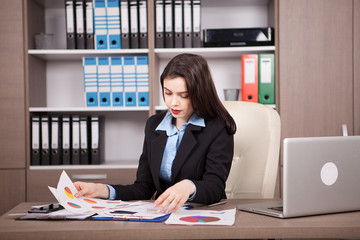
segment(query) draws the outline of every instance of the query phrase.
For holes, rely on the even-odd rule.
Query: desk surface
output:
[[[36,221],[28,220],[24,221],[14,220],[14,216],[8,216],[9,213],[21,213],[25,212],[33,205],[37,205],[40,203],[32,203],[26,202],[20,204],[0,218],[0,239],[56,239],[136,239],[210,239],[273,238],[360,238],[360,211],[356,212],[305,217],[289,219],[279,219],[241,211],[237,211],[234,226],[195,226],[167,225],[163,223],[137,222],[115,221],[80,221],[44,220]],[[234,208],[238,203],[248,203],[250,200],[229,200],[226,204],[210,208],[214,210],[221,210]],[[209,209],[208,207],[200,206],[194,209]]]

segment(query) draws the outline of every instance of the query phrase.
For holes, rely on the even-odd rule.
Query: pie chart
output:
[[[216,217],[200,216],[186,216],[188,217],[184,217],[180,218],[181,221],[194,223],[195,222],[204,223],[211,222],[215,222],[220,220],[221,219]]]

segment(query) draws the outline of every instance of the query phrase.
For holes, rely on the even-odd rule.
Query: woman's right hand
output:
[[[80,196],[95,198],[95,197],[100,198],[108,199],[109,197],[109,190],[107,186],[107,185],[99,183],[78,182],[77,182],[73,183],[78,191],[75,195],[75,197],[82,197]]]

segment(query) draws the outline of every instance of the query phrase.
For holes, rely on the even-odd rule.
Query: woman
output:
[[[191,201],[204,204],[211,204],[217,202],[226,197],[225,192],[225,183],[230,170],[233,154],[233,135],[237,129],[233,119],[224,107],[218,97],[207,62],[203,57],[191,54],[180,54],[172,59],[165,68],[160,78],[163,91],[163,95],[168,111],[151,116],[147,121],[145,129],[145,137],[142,154],[140,158],[135,184],[129,185],[110,185],[78,182],[74,183],[78,191],[77,197],[81,196],[128,200],[141,200],[150,199],[155,193],[157,198],[153,206],[158,208],[158,212],[165,210],[169,212],[178,210],[187,201]]]

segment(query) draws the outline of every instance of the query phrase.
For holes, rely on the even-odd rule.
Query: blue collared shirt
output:
[[[190,124],[202,127],[205,127],[205,123],[204,119],[199,117],[196,113],[193,114],[187,123],[183,124],[179,131],[174,124],[171,123],[173,118],[169,110],[155,130],[165,131],[168,137],[164,151],[160,171],[160,178],[164,181],[170,183],[171,181],[172,166],[179,146],[181,142],[187,127]],[[109,189],[110,193],[109,199],[115,199],[116,195],[115,189],[111,186],[107,185]],[[196,187],[194,183],[195,189],[195,193],[187,200],[192,200],[196,194]]]

